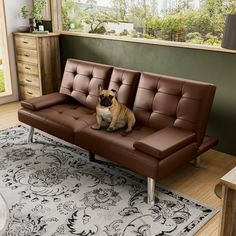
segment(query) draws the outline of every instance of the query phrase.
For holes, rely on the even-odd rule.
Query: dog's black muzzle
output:
[[[106,96],[102,98],[100,104],[105,107],[108,107],[112,105],[112,99]]]

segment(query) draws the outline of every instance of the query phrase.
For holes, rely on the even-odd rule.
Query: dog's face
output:
[[[114,99],[116,99],[116,93],[118,93],[114,90],[107,90],[100,88],[99,97],[99,101],[101,106],[108,107],[110,107],[113,103]]]

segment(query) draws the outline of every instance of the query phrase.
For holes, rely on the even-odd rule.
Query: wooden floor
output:
[[[0,105],[0,129],[1,129],[16,125],[20,123],[18,120],[17,115],[17,110],[21,107],[19,102],[15,102],[13,103],[6,104],[4,105]]]
[[[175,172],[169,177],[160,182],[161,184],[167,186],[172,189],[187,195],[191,197],[209,205],[220,209],[221,204],[221,200],[214,194],[214,186],[218,183],[220,178],[231,169],[236,165],[236,157],[227,154],[212,150],[210,150],[203,155],[202,154],[201,165],[199,169],[190,164],[188,164],[179,170]],[[20,123],[17,119],[17,111],[20,106],[19,101],[14,103],[4,105],[0,105],[0,129],[10,127]],[[210,220],[196,235],[201,236],[218,236],[218,229],[220,222],[220,214],[218,213],[215,217]]]

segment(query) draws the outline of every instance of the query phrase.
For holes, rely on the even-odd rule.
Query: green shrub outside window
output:
[[[199,44],[214,45],[220,45],[223,33],[226,15],[230,13],[236,13],[236,0],[109,0],[62,0],[62,14],[63,30],[67,31],[82,32],[125,37],[155,39]]]

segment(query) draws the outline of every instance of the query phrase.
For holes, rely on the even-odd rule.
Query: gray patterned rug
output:
[[[164,187],[158,186],[157,191],[156,205],[152,207],[146,204],[146,178],[108,163],[99,164],[89,162],[87,152],[38,132],[35,135],[35,143],[27,144],[28,127],[18,126],[0,131],[0,192],[6,200],[10,211],[10,221],[6,232],[6,236],[38,236],[42,235],[59,236],[68,236],[72,235],[89,236],[93,235],[106,236],[175,236],[192,235],[216,214],[217,210],[189,198]]]

